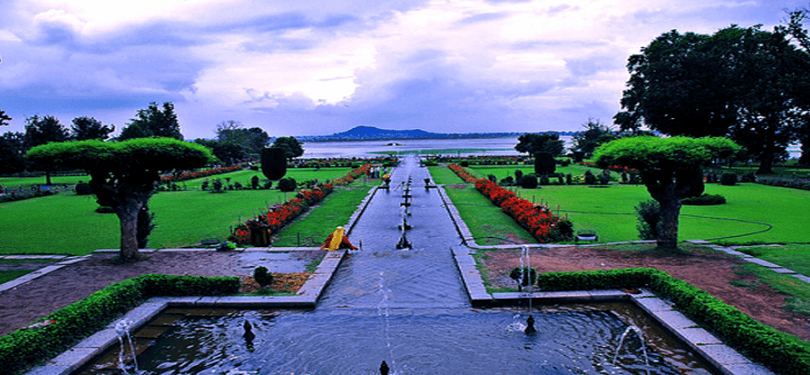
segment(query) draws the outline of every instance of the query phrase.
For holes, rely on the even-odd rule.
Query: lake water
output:
[[[466,152],[452,152],[452,155],[520,155],[514,148],[518,143],[517,137],[502,138],[452,139],[415,139],[393,140],[357,141],[333,142],[306,142],[302,145],[305,150],[304,158],[356,157],[380,156],[371,152],[397,152],[421,150],[429,154],[431,150],[447,150],[451,149],[470,150]],[[571,147],[571,136],[561,136],[562,140],[566,142],[566,148]]]
[[[330,142],[305,142],[303,146],[305,150],[304,158],[360,157],[372,157],[380,155],[371,152],[397,152],[423,150],[422,154],[434,154],[428,150],[446,150],[455,149],[468,151],[456,152],[445,152],[446,155],[464,156],[471,155],[521,155],[514,148],[518,143],[517,137],[501,138],[453,139],[418,139]],[[800,146],[795,143],[786,148],[791,158],[798,158],[801,154]],[[570,149],[573,145],[572,136],[561,136],[560,139],[564,141],[566,150]]]

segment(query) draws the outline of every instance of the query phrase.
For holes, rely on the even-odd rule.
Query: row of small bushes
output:
[[[80,340],[100,330],[122,314],[140,304],[149,298],[157,296],[212,296],[237,294],[240,284],[237,277],[214,277],[182,276],[150,274],[129,279],[109,286],[81,300],[52,313],[39,321],[52,321],[52,323],[39,328],[21,329],[0,338],[0,374],[15,374],[63,352]]]
[[[629,289],[641,287],[648,287],[658,294],[672,301],[680,311],[702,326],[706,327],[722,339],[725,343],[753,360],[761,363],[779,374],[792,375],[806,374],[810,364],[810,350],[794,341],[791,337],[757,321],[733,307],[726,304],[702,290],[684,281],[675,278],[662,271],[650,268],[627,269],[571,272],[552,272],[538,275],[537,285],[543,290],[550,291],[602,289]]]
[[[693,197],[683,198],[681,201],[682,204],[687,205],[720,205],[726,203],[726,199],[721,195],[717,194],[705,194],[705,193],[697,197]]]
[[[59,193],[59,190],[52,187],[49,189],[41,189],[38,185],[34,185],[30,188],[22,187],[9,188],[0,190],[0,203],[23,200],[38,197],[54,195]]]
[[[757,183],[763,184],[771,186],[784,187],[805,190],[810,190],[810,179],[793,178],[775,177],[760,177],[757,181]]]

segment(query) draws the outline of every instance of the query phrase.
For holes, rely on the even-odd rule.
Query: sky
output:
[[[746,27],[761,24],[768,31],[788,18],[785,10],[810,7],[808,0],[471,0],[449,1],[395,0],[182,0],[3,0],[3,15],[0,21],[0,108],[14,119],[0,131],[24,131],[26,117],[53,115],[68,127],[74,117],[89,116],[116,127],[116,134],[149,102],[173,102],[185,139],[214,138],[217,125],[232,119],[246,128],[261,127],[271,136],[328,135],[362,125],[390,129],[419,129],[444,133],[578,131],[591,119],[610,125],[629,77],[626,60],[658,36],[671,30],[709,34],[734,24]]]

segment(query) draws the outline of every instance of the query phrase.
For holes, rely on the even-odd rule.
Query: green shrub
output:
[[[572,221],[568,219],[562,219],[556,224],[551,232],[550,236],[551,242],[560,242],[572,240],[574,236],[574,232],[573,227],[574,225]]]
[[[723,196],[718,194],[714,195],[710,194],[703,194],[699,197],[695,197],[683,198],[681,201],[682,204],[687,205],[718,205],[725,204],[726,200]]]
[[[537,272],[535,268],[529,267],[517,267],[511,270],[509,277],[517,282],[519,286],[519,288],[528,286],[534,284],[537,279]]]
[[[75,191],[77,195],[91,195],[92,193],[92,189],[89,183],[79,182],[75,187]]]
[[[291,192],[295,190],[297,186],[296,180],[295,179],[290,177],[291,178],[283,178],[278,182],[277,186],[280,191],[285,192]]]
[[[266,178],[270,180],[278,180],[285,176],[287,167],[287,163],[285,150],[281,148],[271,147],[269,148],[263,148],[260,155],[261,159],[261,169]]]
[[[107,206],[100,206],[95,209],[95,212],[104,214],[111,213],[115,213],[115,209],[111,207]]]
[[[590,185],[595,185],[596,183],[596,178],[590,170],[587,170],[584,174],[584,179],[585,184]]]
[[[527,175],[523,175],[518,181],[518,186],[519,184],[522,188],[529,189],[533,189],[537,188],[538,184],[538,180],[535,174],[528,174]]]
[[[639,232],[639,237],[644,240],[652,240],[657,238],[661,228],[661,219],[660,204],[654,200],[648,200],[650,201],[640,202],[638,206],[634,208],[638,219],[637,228]]]
[[[263,266],[259,266],[254,269],[253,276],[255,281],[263,288],[268,286],[272,284],[274,279],[272,273],[269,273],[267,268]]]
[[[545,175],[554,173],[556,169],[556,164],[555,160],[551,154],[547,152],[540,152],[535,155],[535,163],[534,170],[537,175]]]
[[[53,357],[66,350],[78,341],[103,328],[117,317],[153,296],[175,296],[198,295],[210,296],[234,294],[238,291],[240,284],[237,277],[222,277],[208,278],[192,276],[176,276],[151,274],[125,280],[107,287],[82,300],[55,311],[43,319],[53,321],[53,323],[37,329],[21,329],[0,338],[0,374],[12,374],[20,372],[48,358]]]
[[[720,180],[721,185],[729,186],[733,186],[736,185],[737,181],[737,175],[733,173],[724,173],[721,178],[721,182]]]
[[[462,161],[460,163],[461,168],[462,167],[469,167],[469,162],[466,160]]]

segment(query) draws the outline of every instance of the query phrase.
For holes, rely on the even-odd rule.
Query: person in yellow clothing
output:
[[[356,250],[358,248],[351,244],[348,238],[344,233],[344,227],[337,227],[335,231],[331,233],[326,239],[321,249],[331,250],[344,249],[351,249]]]

